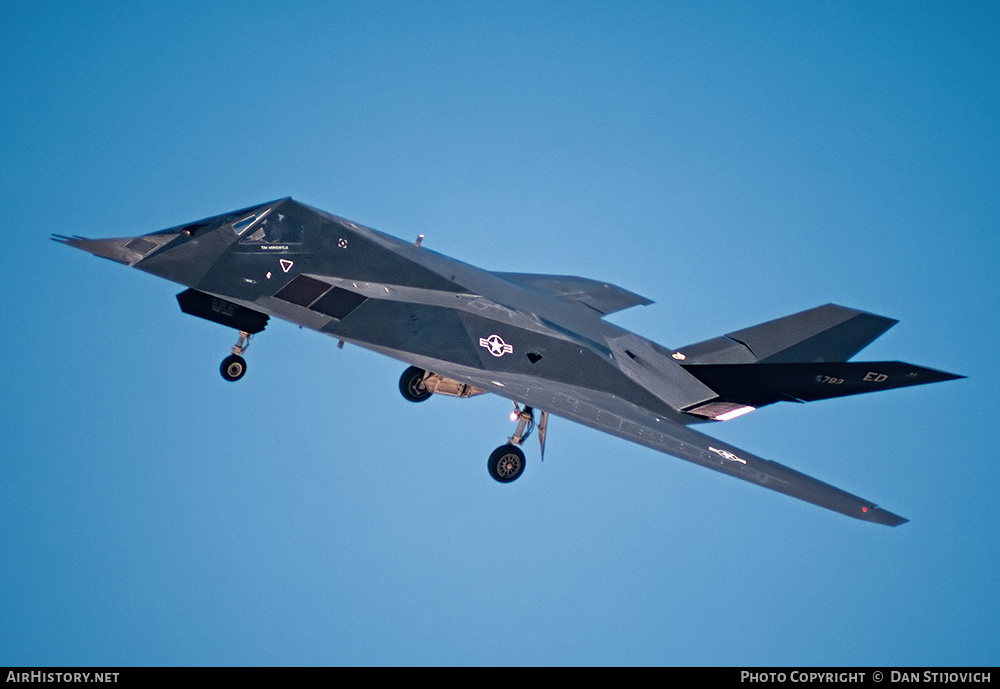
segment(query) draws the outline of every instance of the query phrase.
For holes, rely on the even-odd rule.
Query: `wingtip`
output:
[[[876,506],[862,507],[862,514],[858,516],[860,519],[871,522],[893,527],[897,527],[908,522],[908,519],[895,514]]]

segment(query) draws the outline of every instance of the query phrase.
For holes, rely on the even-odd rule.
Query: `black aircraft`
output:
[[[901,362],[847,362],[854,355],[898,322],[892,319],[832,303],[680,348],[666,348],[603,320],[607,314],[652,301],[614,285],[581,277],[485,271],[426,249],[420,241],[407,242],[286,198],[141,236],[107,239],[53,236],[55,240],[187,286],[177,297],[182,311],[239,330],[239,339],[220,367],[225,380],[237,381],[247,372],[243,352],[271,315],[409,363],[399,382],[400,391],[407,400],[421,403],[433,394],[465,397],[491,392],[513,401],[516,432],[489,456],[488,471],[496,481],[515,481],[526,468],[522,444],[536,426],[542,452],[550,413],[861,520],[896,526],[907,520],[857,496],[691,429],[694,424],[728,420],[779,401],[803,402],[954,379],[963,377]]]

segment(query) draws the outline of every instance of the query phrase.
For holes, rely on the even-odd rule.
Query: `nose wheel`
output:
[[[227,357],[222,362],[220,368],[220,372],[223,378],[228,381],[234,382],[243,377],[246,371],[246,362],[241,356],[233,354]]]
[[[220,372],[223,378],[230,382],[234,382],[240,379],[245,375],[247,367],[245,359],[241,356],[249,346],[251,337],[250,333],[241,330],[237,344],[233,346],[231,355],[227,356],[222,362],[220,368]]]

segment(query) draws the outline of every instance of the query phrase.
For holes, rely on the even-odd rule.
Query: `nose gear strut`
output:
[[[232,354],[224,359],[220,367],[220,372],[223,378],[228,381],[233,382],[237,381],[245,375],[247,366],[245,360],[241,355],[248,349],[252,336],[248,331],[240,331],[239,339],[236,344],[232,348]]]

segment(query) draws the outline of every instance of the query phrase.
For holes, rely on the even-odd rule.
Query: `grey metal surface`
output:
[[[401,360],[434,376],[434,389],[490,391],[544,413],[550,413],[858,519],[894,526],[907,521],[872,503],[789,468],[714,439],[688,427],[782,400],[818,399],[961,377],[898,362],[844,363],[897,321],[832,303],[672,351],[603,320],[604,315],[652,301],[613,284],[574,276],[489,272],[292,200],[285,198],[146,235],[101,240],[53,235],[55,240],[186,286],[178,299],[185,312],[248,332],[262,331],[269,317],[280,318]]]

